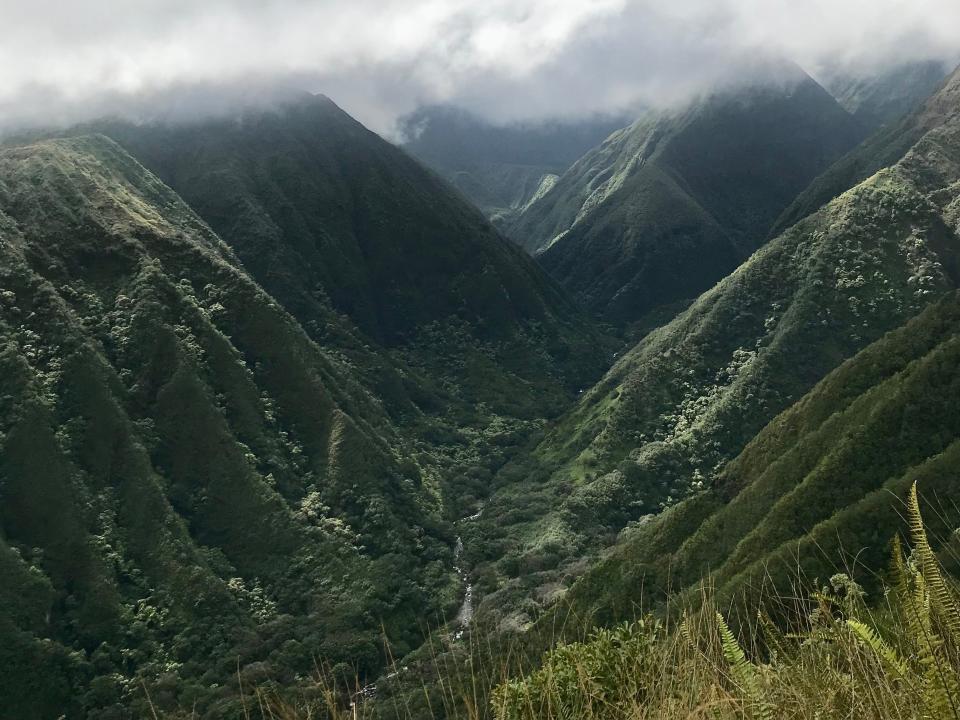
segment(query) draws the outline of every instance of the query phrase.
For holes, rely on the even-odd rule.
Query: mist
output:
[[[0,128],[63,125],[110,114],[139,120],[202,117],[273,102],[298,91],[323,92],[371,128],[389,135],[399,117],[423,105],[452,104],[497,123],[628,113],[632,107],[670,105],[728,82],[743,82],[795,63],[814,75],[841,71],[866,75],[906,61],[935,60],[955,64],[960,56],[960,4],[953,0],[705,0],[485,0],[326,0],[320,3],[303,0],[144,0],[120,4],[103,0],[35,0],[28,2],[0,0]]]

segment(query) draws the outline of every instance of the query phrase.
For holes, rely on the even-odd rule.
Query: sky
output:
[[[755,73],[777,59],[789,59],[815,74],[837,66],[864,74],[900,62],[931,59],[960,60],[960,0],[202,0],[0,0],[0,127],[65,124],[110,113],[141,119],[186,117],[227,111],[245,103],[263,102],[297,89],[324,93],[372,128],[387,133],[398,117],[423,104],[451,103],[498,122],[617,113],[633,107],[677,103],[692,95]]]

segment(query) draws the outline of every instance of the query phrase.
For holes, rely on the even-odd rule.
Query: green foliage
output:
[[[623,540],[631,548],[622,588],[609,592],[599,606],[628,606],[633,588],[626,585],[654,572],[655,588],[668,581],[665,564],[677,547],[662,548],[652,532],[682,539],[694,536],[671,571],[672,582],[695,583],[704,567],[724,567],[722,580],[738,586],[763,577],[763,559],[790,565],[789,538],[806,538],[818,543],[828,536],[824,521],[843,527],[849,519],[833,515],[849,505],[853,514],[881,504],[876,485],[948,450],[956,425],[943,399],[955,391],[949,370],[956,361],[948,334],[955,312],[941,307],[917,338],[906,333],[844,372],[810,403],[797,403],[832,370],[954,289],[960,274],[960,243],[952,216],[960,170],[954,115],[940,115],[944,126],[930,131],[900,164],[875,175],[774,240],[668,324],[652,332],[619,360],[573,409],[548,428],[536,450],[501,472],[489,506],[490,537],[514,550],[497,568],[520,595],[522,584],[540,586],[556,581],[576,559]],[[684,513],[645,529],[646,518],[700,492],[732,506],[698,532],[703,514],[669,529]],[[864,520],[846,528],[850,542],[873,548],[872,537],[887,535],[878,522]],[[547,555],[556,570],[553,576],[523,574],[525,566],[540,573]],[[929,351],[933,354],[900,380],[892,376]],[[929,402],[934,411],[925,426],[916,405]],[[804,426],[779,436],[777,428],[796,420]],[[603,564],[621,563],[628,551]],[[937,462],[952,464],[952,453]]]
[[[650,620],[594,632],[586,642],[561,645],[545,654],[540,667],[501,684],[493,694],[493,711],[498,720],[569,718],[647,718],[688,716],[709,707],[714,718],[926,718],[948,720],[958,716],[960,657],[948,612],[937,607],[957,609],[957,596],[929,548],[915,492],[909,503],[914,551],[911,560],[904,561],[898,543],[894,550],[893,572],[895,586],[884,607],[868,610],[859,586],[844,575],[831,577],[831,586],[811,594],[813,609],[802,622],[803,628],[786,635],[768,623],[762,633],[768,641],[765,661],[756,635],[748,637],[756,650],[750,658],[710,598],[668,634]],[[928,590],[927,578],[931,578],[943,591]],[[713,626],[706,620],[712,612]]]
[[[787,204],[819,173],[862,137],[857,123],[819,86],[800,71],[780,88],[742,87],[702,99],[679,111],[650,112],[629,127],[615,133],[571,167],[557,182],[507,227],[511,236],[532,252],[537,251],[546,268],[587,307],[617,326],[645,325],[645,317],[665,306],[693,299],[730,272],[764,241],[770,225]]]
[[[653,676],[656,670],[650,648],[662,639],[663,627],[651,616],[632,623],[594,631],[584,642],[562,645],[544,655],[542,667],[522,680],[509,681],[498,687],[491,701],[500,720],[519,720],[537,717],[578,718],[605,716],[622,698],[636,698],[639,703],[655,681]]]

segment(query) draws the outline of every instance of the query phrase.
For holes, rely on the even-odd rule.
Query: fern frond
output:
[[[761,720],[774,720],[774,709],[771,703],[765,698],[757,669],[747,658],[743,650],[720,613],[716,613],[722,651],[724,656],[731,668],[734,679],[746,694],[753,714]]]
[[[919,506],[916,481],[911,488],[908,503],[908,515],[911,533],[924,581],[929,589],[932,601],[950,636],[950,641],[956,646],[960,646],[960,612],[955,595],[948,586],[940,569],[939,564],[928,542]]]
[[[858,620],[848,619],[846,622],[847,626],[862,643],[872,649],[888,668],[893,670],[902,678],[907,678],[910,672],[906,663],[900,656],[898,652],[877,634],[875,630]]]

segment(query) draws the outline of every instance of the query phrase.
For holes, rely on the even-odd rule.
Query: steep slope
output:
[[[270,112],[252,113],[233,119],[181,125],[135,125],[120,123],[98,126],[179,193],[236,253],[248,271],[322,343],[330,308],[347,316],[371,342],[394,350],[400,363],[461,393],[468,403],[485,402],[516,415],[556,412],[572,389],[597,376],[605,363],[599,338],[587,320],[529,258],[503,238],[445,183],[395,147],[364,128],[324,96],[306,96]]]
[[[936,60],[896,64],[878,73],[865,74],[848,71],[834,71],[825,73],[821,83],[837,100],[839,104],[870,130],[875,130],[912,112],[938,90],[951,70],[943,62]]]
[[[859,124],[808,76],[800,74],[775,85],[754,86],[726,91],[703,99],[680,111],[653,113],[614,135],[568,170],[545,195],[531,205],[509,229],[510,235],[532,252],[539,252],[543,266],[598,315],[619,324],[633,323],[657,307],[692,299],[734,269],[747,255],[761,245],[776,217],[813,178],[861,138]]]
[[[941,81],[936,91],[922,101],[916,109],[898,120],[893,120],[841,158],[818,177],[786,208],[773,226],[770,236],[776,236],[858,183],[880,170],[899,161],[924,134],[958,112],[958,99],[960,95],[960,76],[955,72],[947,78]]]
[[[402,651],[419,640],[419,621],[456,605],[451,538],[443,529],[437,488],[426,484],[379,401],[353,379],[349,366],[320,348],[243,270],[233,252],[176,195],[110,140],[97,136],[0,149],[0,597],[1,717],[146,717],[139,676],[156,681],[153,700],[163,710],[195,706],[202,715],[236,692],[232,677],[257,682],[309,673],[317,656],[373,670],[381,664],[381,622]]]
[[[956,285],[960,276],[960,123],[955,115],[944,115],[943,124],[927,133],[899,164],[874,176],[773,241],[671,323],[650,334],[616,364],[605,379],[587,393],[577,407],[552,428],[529,462],[501,473],[501,487],[483,517],[501,518],[497,525],[480,522],[476,530],[507,555],[496,567],[521,585],[535,586],[552,578],[531,573],[559,566],[564,560],[614,538],[624,526],[712,483],[714,477],[772,418],[792,404],[845,359],[911,317]],[[497,556],[476,557],[481,564]]]
[[[444,106],[426,106],[400,119],[399,130],[406,150],[446,178],[497,225],[507,223],[556,180],[557,176],[610,134],[627,123],[621,118],[596,118],[579,121],[551,121],[494,125],[459,108]]]
[[[572,588],[569,599],[580,611],[602,622],[636,613],[637,588],[642,586],[647,603],[662,600],[669,592],[692,590],[709,573],[722,608],[741,603],[754,611],[765,597],[790,597],[794,585],[846,571],[868,587],[876,582],[876,571],[886,566],[889,543],[896,532],[905,532],[904,503],[909,487],[916,481],[930,511],[926,515],[929,535],[943,541],[960,521],[957,509],[960,498],[960,416],[955,402],[960,392],[960,295],[953,293],[904,326],[875,342],[829,375],[804,397],[770,423],[719,475],[715,485],[630,532],[614,553]]]

